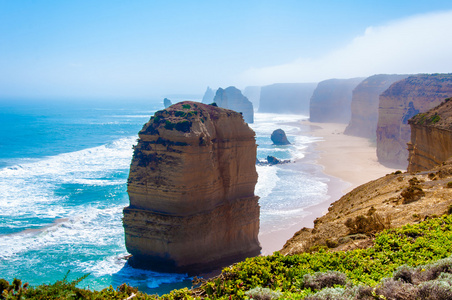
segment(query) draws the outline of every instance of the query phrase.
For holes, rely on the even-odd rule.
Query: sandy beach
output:
[[[301,219],[299,223],[285,230],[260,235],[259,239],[261,243],[263,255],[268,255],[281,249],[286,241],[292,237],[297,231],[304,227],[312,228],[314,219],[326,213],[331,203],[337,200],[343,195],[360,185],[381,177],[397,170],[388,168],[378,163],[375,146],[371,145],[370,141],[365,138],[350,136],[342,134],[348,124],[324,123],[313,123],[306,121],[300,121],[299,126],[310,126],[312,135],[321,138],[315,145],[314,149],[317,153],[314,163],[319,165],[323,168],[323,172],[332,178],[328,184],[328,192],[329,200],[305,209],[311,214]]]

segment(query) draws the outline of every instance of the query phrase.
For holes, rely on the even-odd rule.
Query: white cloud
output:
[[[383,26],[368,27],[362,35],[355,38],[346,46],[331,52],[326,56],[314,59],[300,58],[295,61],[286,64],[262,68],[255,68],[247,70],[241,74],[241,79],[248,85],[261,85],[279,82],[314,82],[332,78],[346,78],[366,76],[383,73],[391,74],[395,73],[402,74],[425,73],[452,73],[452,41],[450,31],[452,27],[452,11],[447,12],[424,14],[393,22]]]

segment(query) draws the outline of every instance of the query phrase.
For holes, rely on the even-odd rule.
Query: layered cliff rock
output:
[[[448,98],[440,105],[425,113],[420,113],[408,121],[411,128],[411,139],[408,145],[409,156],[407,172],[426,171],[452,157],[452,98]]]
[[[309,105],[311,97],[318,83],[278,83],[273,85],[263,86],[261,90],[259,107],[258,111],[266,113],[274,113],[309,114]]]
[[[230,109],[239,112],[243,115],[245,122],[250,123],[254,123],[254,111],[252,103],[242,94],[240,90],[232,86],[225,89],[219,88],[216,92],[215,96],[213,100],[219,107]]]
[[[310,122],[336,123],[349,123],[351,115],[351,110],[352,90],[365,78],[353,78],[351,79],[331,79],[320,82],[314,91],[310,101]]]
[[[314,228],[304,228],[297,232],[284,246],[280,253],[287,255],[312,251],[321,246],[329,248],[333,251],[347,250],[372,246],[375,233],[387,228],[398,227],[408,224],[416,223],[430,217],[450,213],[450,207],[452,203],[452,188],[448,187],[452,179],[452,161],[451,160],[426,172],[421,172],[414,174],[397,172],[359,186],[329,206],[328,213],[314,221]]]
[[[344,132],[345,134],[355,136],[367,138],[374,140],[376,139],[376,133],[378,118],[379,98],[380,94],[384,92],[393,83],[408,77],[408,75],[395,75],[379,74],[367,78],[355,87],[352,93],[351,110],[351,120]]]
[[[259,212],[258,197],[254,195],[254,188],[257,181],[255,135],[238,112],[194,102],[181,102],[155,114],[139,133],[138,143],[135,147],[128,182],[129,206],[125,208],[123,220],[127,251],[133,255],[129,262],[135,267],[170,272],[188,272],[193,274],[214,269],[260,253],[260,245],[257,237],[259,229]]]
[[[377,127],[377,154],[379,162],[385,165],[395,167],[406,168],[408,164],[408,156],[407,143],[410,141],[411,131],[407,121],[416,114],[425,112],[433,108],[441,103],[445,99],[452,96],[452,74],[420,74],[422,75],[411,76],[393,84],[384,92],[380,95],[378,124]]]

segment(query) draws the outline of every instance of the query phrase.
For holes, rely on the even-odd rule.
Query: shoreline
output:
[[[285,229],[272,232],[259,234],[259,238],[262,248],[262,255],[270,255],[274,252],[282,249],[287,240],[293,237],[293,235],[304,227],[313,228],[315,219],[327,213],[330,204],[338,200],[344,195],[360,185],[379,178],[397,170],[383,166],[378,162],[376,154],[376,148],[370,144],[368,139],[359,137],[344,135],[343,132],[348,124],[326,123],[313,123],[305,120],[295,123],[290,123],[290,125],[311,129],[307,132],[300,132],[299,135],[304,135],[308,134],[322,139],[313,143],[312,148],[306,153],[306,157],[290,165],[297,168],[297,162],[305,164],[307,163],[317,166],[324,175],[329,178],[328,184],[328,200],[322,202],[312,206],[306,207],[304,211],[310,214],[300,218],[299,222]]]

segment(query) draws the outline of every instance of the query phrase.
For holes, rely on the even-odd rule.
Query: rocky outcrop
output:
[[[407,172],[413,172],[429,170],[435,166],[440,164],[452,157],[452,98],[448,98],[440,105],[425,113],[418,114],[408,121],[411,128],[411,140],[408,144],[409,155]]]
[[[379,162],[387,166],[402,168],[406,168],[408,164],[408,156],[407,143],[410,141],[411,131],[407,121],[416,114],[425,112],[433,108],[441,103],[445,99],[452,96],[452,74],[422,74],[409,77],[393,84],[384,92],[380,95],[378,125],[377,126],[377,154]]]
[[[265,113],[275,113],[298,114],[309,114],[309,105],[311,97],[318,83],[277,83],[270,85],[261,87],[260,102],[258,111]]]
[[[372,246],[376,233],[389,227],[400,227],[407,224],[413,224],[430,217],[442,215],[450,212],[450,207],[452,203],[452,188],[448,187],[452,179],[452,161],[451,160],[426,172],[415,174],[396,172],[362,185],[356,188],[342,197],[328,208],[328,213],[314,220],[314,228],[304,228],[299,231],[286,243],[281,251],[282,255],[288,255],[311,251],[321,246],[329,248],[329,251],[335,251],[348,250]]]
[[[165,108],[167,108],[172,105],[172,101],[170,99],[166,98],[165,97],[163,103]]]
[[[215,95],[214,91],[209,87],[207,87],[207,88],[204,95],[203,94],[202,103],[207,104],[211,104]]]
[[[331,123],[350,123],[351,113],[352,90],[365,78],[353,78],[351,79],[331,79],[320,82],[314,91],[310,101],[310,122]]]
[[[271,137],[272,142],[276,145],[286,145],[290,144],[285,133],[282,129],[277,129],[272,132]]]
[[[169,272],[186,272],[193,274],[218,268],[260,253],[260,247],[258,239],[259,223],[259,211],[258,198],[254,193],[257,176],[255,165],[256,153],[255,133],[248,126],[239,113],[209,105],[187,101],[175,104],[165,110],[156,112],[139,133],[138,143],[135,147],[128,182],[128,190],[130,205],[124,209],[123,223],[125,231],[125,241],[128,252],[132,254],[131,266]]]
[[[380,94],[384,92],[393,83],[408,77],[408,75],[393,75],[381,74],[379,75],[375,75],[367,78],[355,87],[352,94],[351,109],[351,119],[349,124],[344,131],[345,134],[355,136],[367,138],[374,140],[376,139],[376,133],[378,118],[379,98]]]
[[[274,165],[290,163],[292,161],[288,160],[279,159],[273,156],[267,156],[266,160],[260,160],[256,158],[256,165],[263,166],[270,166]]]
[[[254,110],[256,111],[256,110],[259,106],[260,97],[261,91],[261,87],[259,86],[247,86],[243,91],[243,95],[249,99],[252,102]]]
[[[254,123],[254,112],[252,103],[244,96],[242,94],[240,90],[232,86],[225,89],[219,88],[216,93],[213,102],[217,104],[220,107],[230,109],[242,113],[245,122],[250,123]]]

